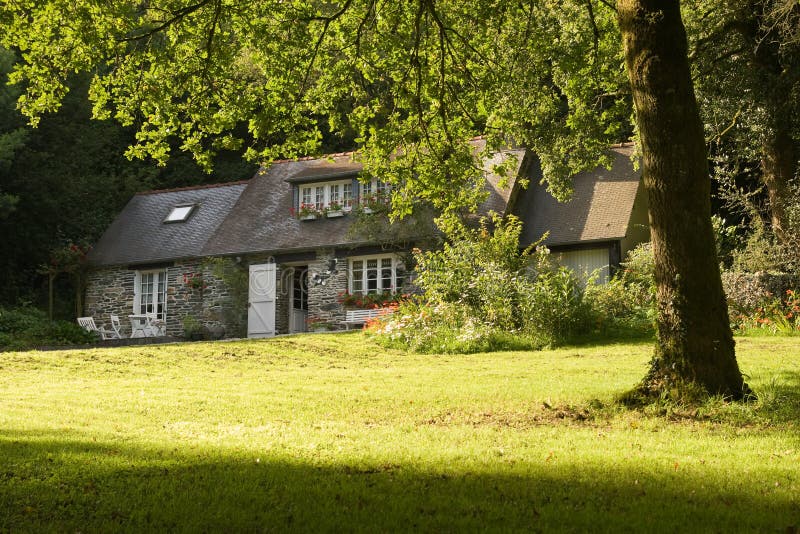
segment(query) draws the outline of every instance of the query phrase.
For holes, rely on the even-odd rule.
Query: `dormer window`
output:
[[[165,223],[175,223],[184,222],[188,220],[195,210],[197,206],[196,204],[183,204],[174,206],[167,216],[163,221]]]
[[[333,180],[302,182],[295,185],[294,204],[291,213],[302,220],[313,220],[323,216],[329,218],[342,216],[360,205],[365,213],[370,213],[377,207],[387,203],[391,189],[389,185],[377,179],[373,179],[366,183],[359,182],[352,173],[347,179],[340,178]]]
[[[312,207],[318,211],[329,209],[336,209],[348,211],[352,208],[354,199],[352,180],[341,180],[333,182],[328,182],[300,185],[300,206]]]

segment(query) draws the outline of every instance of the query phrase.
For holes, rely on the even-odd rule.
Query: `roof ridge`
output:
[[[214,184],[206,184],[174,188],[151,190],[137,192],[136,195],[145,195],[167,193],[206,189],[216,188],[229,186],[240,185],[249,183],[249,180],[238,180],[240,181],[218,183]]]
[[[301,161],[321,160],[322,159],[352,155],[360,151],[356,149],[342,152],[325,154],[317,156],[305,156],[297,158],[288,158],[272,160],[269,164],[283,163],[287,163]]]

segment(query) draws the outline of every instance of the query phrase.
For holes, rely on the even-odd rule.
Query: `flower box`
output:
[[[342,210],[334,210],[332,211],[328,211],[325,215],[329,218],[335,218],[344,216],[344,211]]]
[[[305,215],[300,215],[299,218],[301,221],[304,220],[314,220],[318,217],[317,216],[316,214],[303,214]]]

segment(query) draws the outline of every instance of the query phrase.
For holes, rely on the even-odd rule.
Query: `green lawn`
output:
[[[739,338],[739,363],[762,400],[751,406],[710,403],[699,410],[681,410],[666,405],[641,412],[620,409],[612,400],[643,377],[651,347],[642,343],[458,356],[422,356],[381,349],[359,333],[276,338],[272,340],[67,351],[0,353],[0,531],[255,531],[526,530],[539,531],[784,532],[800,523],[800,347],[797,338]]]

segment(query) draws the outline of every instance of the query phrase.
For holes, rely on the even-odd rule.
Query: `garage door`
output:
[[[600,249],[590,249],[574,251],[561,252],[556,255],[560,264],[570,268],[579,276],[585,279],[597,271],[598,275],[597,279],[597,283],[602,284],[607,283],[609,276],[609,252],[607,248]]]

